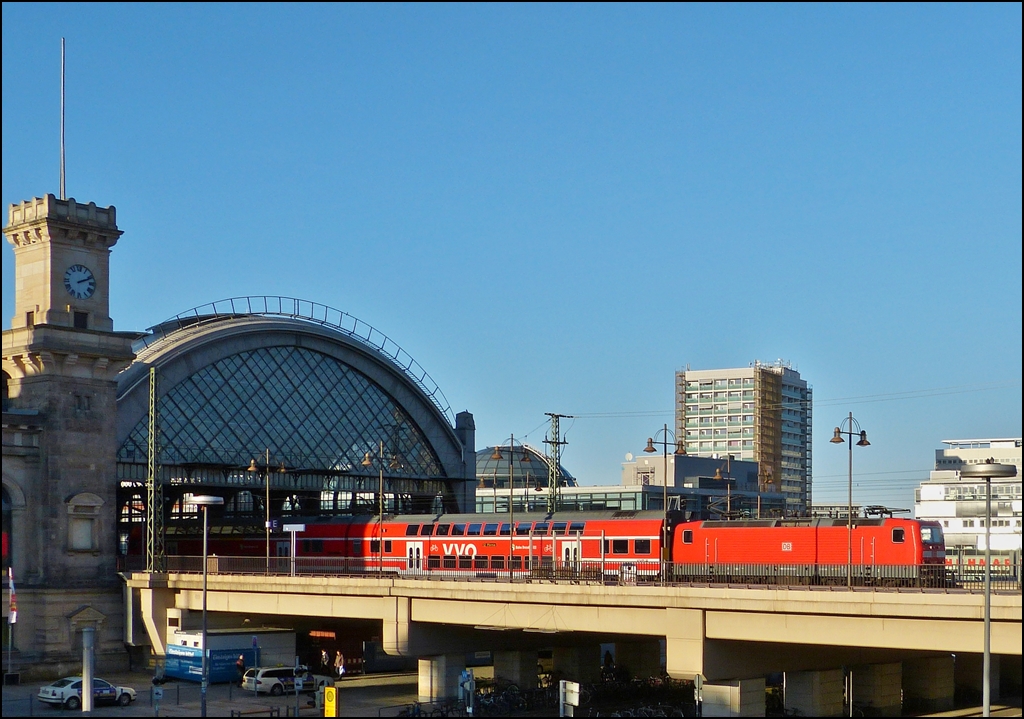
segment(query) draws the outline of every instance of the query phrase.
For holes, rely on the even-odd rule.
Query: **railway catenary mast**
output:
[[[572,416],[548,412],[544,413],[551,418],[551,427],[548,438],[543,442],[551,446],[548,464],[548,490],[547,511],[550,515],[558,510],[559,488],[561,461],[561,446],[568,443],[560,438],[559,422],[560,418],[572,418]]]

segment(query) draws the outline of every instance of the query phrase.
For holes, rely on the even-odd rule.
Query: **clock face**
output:
[[[73,297],[77,299],[86,299],[92,296],[96,287],[96,280],[91,270],[83,265],[79,264],[75,264],[68,268],[64,276],[64,285],[68,293]]]

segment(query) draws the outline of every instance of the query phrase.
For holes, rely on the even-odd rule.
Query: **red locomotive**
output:
[[[945,546],[939,523],[905,519],[856,519],[851,534],[844,519],[785,519],[670,522],[666,526],[662,512],[643,511],[517,514],[513,527],[506,514],[402,515],[388,518],[352,517],[307,523],[295,549],[297,567],[304,572],[329,572],[342,567],[347,572],[497,576],[501,573],[581,572],[590,575],[653,577],[661,573],[663,553],[669,577],[680,580],[765,582],[782,575],[810,582],[846,578],[848,554],[856,576],[908,581],[945,566]],[[209,552],[224,557],[262,557],[267,549],[264,535],[212,534]],[[202,551],[199,536],[174,533],[167,537],[168,554],[197,555]],[[272,556],[289,556],[292,550],[286,536],[274,534]]]

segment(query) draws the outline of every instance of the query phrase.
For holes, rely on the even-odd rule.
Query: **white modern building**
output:
[[[1022,438],[986,438],[981,439],[943,440],[947,448],[936,450],[935,468],[915,492],[915,518],[939,521],[944,529],[947,549],[954,548],[967,553],[985,550],[985,483],[976,479],[961,477],[960,470],[964,465],[992,461],[1017,467],[1017,477],[991,480],[992,523],[990,529],[992,551],[1020,551],[1022,546]]]

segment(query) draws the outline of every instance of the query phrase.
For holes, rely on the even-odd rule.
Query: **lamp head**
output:
[[[857,446],[869,446],[870,442],[867,439],[866,431],[862,430],[860,433],[860,439],[857,443]]]
[[[522,449],[522,454],[520,460],[521,463],[527,463],[531,461],[531,458],[524,445]]]
[[[254,459],[252,459],[248,468],[247,469],[248,472],[257,472],[258,470],[256,463]]]
[[[495,445],[494,450],[491,456],[491,460],[499,461],[503,459],[503,456],[499,448]]]
[[[396,470],[401,468],[401,465],[397,456],[398,455],[392,455],[389,462],[388,468],[392,470]]]
[[[830,443],[838,444],[844,442],[840,428],[837,426],[834,430],[834,434],[832,440],[831,438]]]
[[[648,438],[647,442],[647,446],[642,450],[646,453],[652,453],[657,452],[653,444],[653,438]]]
[[[715,472],[714,479],[719,481],[723,480],[723,476],[721,472],[721,468],[716,468]]]
[[[369,467],[373,465],[369,450],[364,455],[364,457],[360,465],[364,467]]]
[[[277,472],[283,474],[287,472],[287,470],[283,461],[282,461],[279,466],[277,470]]]
[[[685,442],[686,441],[680,440],[676,442],[676,449],[674,454],[680,456],[686,456],[687,452],[686,453]]]

